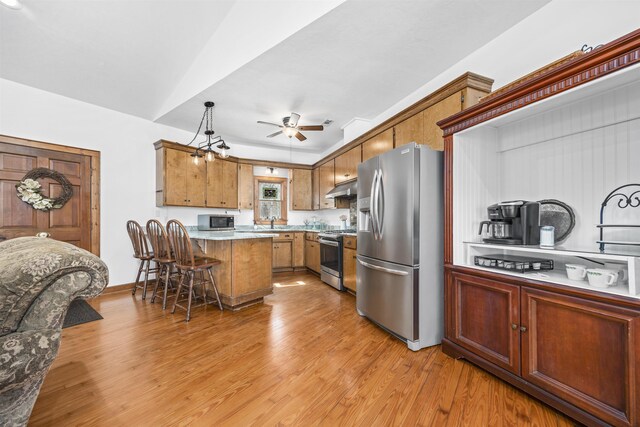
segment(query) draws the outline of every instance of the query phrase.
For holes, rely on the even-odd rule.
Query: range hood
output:
[[[333,189],[327,193],[325,197],[328,199],[345,198],[355,198],[357,195],[357,178],[340,183]]]

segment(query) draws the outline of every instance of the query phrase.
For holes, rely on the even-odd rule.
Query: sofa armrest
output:
[[[31,399],[36,396],[42,382],[50,366],[53,362],[58,352],[60,341],[60,331],[50,329],[49,330],[29,331],[13,333],[0,337],[0,421],[9,423],[15,417],[24,418],[23,410],[26,400]]]
[[[22,327],[22,322],[32,309],[33,303],[54,300],[59,297],[58,293],[62,293],[67,303],[79,297],[87,298],[98,295],[108,283],[108,271],[106,265],[96,256],[73,245],[47,238],[25,237],[0,242],[0,336],[26,329]],[[40,312],[40,316],[45,319],[37,326],[41,328],[59,328],[59,315],[50,315]],[[47,311],[46,304],[41,307]]]

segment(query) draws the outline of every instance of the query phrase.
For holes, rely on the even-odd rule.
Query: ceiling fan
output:
[[[282,124],[278,124],[270,122],[261,121],[257,121],[257,123],[279,127],[281,130],[266,136],[267,138],[271,138],[283,133],[290,138],[295,136],[299,141],[303,141],[307,139],[300,131],[322,131],[325,127],[322,125],[312,125],[298,126],[298,122],[300,118],[300,115],[292,112],[290,115],[282,119]]]

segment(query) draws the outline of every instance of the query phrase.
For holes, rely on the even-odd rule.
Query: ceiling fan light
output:
[[[22,5],[19,0],[0,0],[0,3],[5,6],[14,10],[21,9]]]
[[[298,131],[296,128],[289,127],[285,127],[283,131],[285,135],[289,137],[290,138],[294,136]]]

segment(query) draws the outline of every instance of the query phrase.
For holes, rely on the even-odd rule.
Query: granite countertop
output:
[[[258,239],[278,237],[278,234],[258,232],[218,231],[199,231],[189,231],[189,236],[193,239],[214,240],[218,241],[231,240]]]

